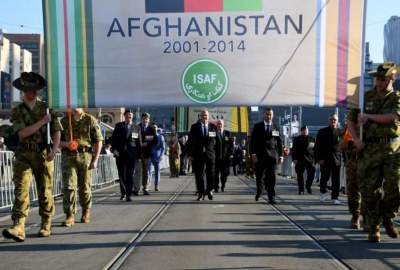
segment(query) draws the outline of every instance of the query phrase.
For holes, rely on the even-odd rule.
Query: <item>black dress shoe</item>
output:
[[[131,196],[127,196],[126,199],[127,202],[131,202],[132,200]]]
[[[219,192],[219,189],[214,189],[214,192],[217,193]]]
[[[204,201],[203,195],[199,193],[198,194],[197,201],[199,201],[203,198]]]
[[[210,193],[209,191],[207,195],[209,200],[213,200],[213,194],[210,190]]]
[[[120,200],[123,200],[125,196],[126,195],[121,195],[120,198]]]
[[[273,205],[276,204],[276,200],[274,198],[270,198],[269,200],[269,204]]]
[[[308,194],[312,194],[312,190],[311,187],[306,187],[307,192]]]
[[[255,197],[255,201],[259,201],[260,196],[262,196],[260,195],[262,194],[257,192]]]
[[[150,195],[150,193],[148,191],[144,190],[143,193],[143,195]]]
[[[298,195],[304,195],[304,191],[300,191],[299,190]]]
[[[224,192],[224,187],[221,187],[221,192]]]

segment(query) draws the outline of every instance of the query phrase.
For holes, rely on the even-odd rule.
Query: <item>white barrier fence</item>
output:
[[[10,151],[0,151],[0,209],[3,208],[11,207],[14,200],[14,185],[12,181],[14,153]],[[114,181],[118,179],[118,174],[115,159],[112,155],[100,155],[98,166],[92,173],[92,189],[98,189],[107,184],[113,183]],[[60,196],[62,193],[62,183],[61,160],[61,154],[57,154],[55,158],[54,169],[53,192],[54,196]],[[35,180],[33,179],[31,183],[30,194],[30,198],[31,202],[36,201],[38,198]]]

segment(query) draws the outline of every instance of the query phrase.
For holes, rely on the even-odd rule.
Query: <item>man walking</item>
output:
[[[131,201],[132,199],[133,180],[135,168],[135,164],[140,157],[141,143],[141,135],[140,128],[132,122],[133,114],[129,109],[126,109],[124,113],[125,121],[117,123],[113,132],[111,140],[112,150],[116,159],[117,166],[120,183],[121,201],[126,195],[126,201]]]
[[[3,230],[2,235],[7,238],[20,242],[25,241],[25,221],[29,212],[29,189],[33,174],[34,175],[38,192],[39,206],[39,214],[41,217],[41,225],[38,234],[41,237],[48,237],[51,233],[51,218],[54,213],[53,186],[53,182],[54,158],[60,142],[60,134],[61,126],[55,115],[51,116],[46,113],[46,104],[37,98],[37,92],[46,86],[46,82],[44,78],[38,74],[31,72],[23,72],[20,77],[13,82],[13,86],[24,93],[23,102],[17,106],[12,111],[12,131],[18,136],[19,141],[15,155],[15,159],[13,171],[13,182],[15,187],[14,192],[15,197],[12,210],[12,214],[13,226]],[[45,125],[50,122],[50,128],[52,135],[53,145],[50,149],[46,149],[47,130]]]
[[[292,160],[294,163],[297,176],[298,186],[298,194],[300,195],[304,194],[304,171],[307,170],[307,179],[305,185],[308,194],[312,193],[311,187],[313,182],[315,173],[314,160],[314,147],[315,141],[313,137],[309,135],[308,126],[301,127],[301,135],[297,136],[293,141],[292,156]]]
[[[141,158],[139,161],[141,168],[141,175],[143,194],[146,195],[150,195],[148,188],[150,184],[150,178],[149,176],[151,160],[151,150],[153,146],[157,144],[157,137],[156,132],[153,127],[149,125],[150,121],[150,114],[144,112],[141,117],[141,122],[139,125],[141,132],[142,141],[141,152]]]
[[[212,191],[214,183],[215,171],[216,140],[217,132],[217,127],[213,124],[209,122],[209,111],[205,109],[200,112],[199,121],[192,125],[190,131],[188,141],[188,156],[191,161],[192,159],[192,164],[195,175],[198,196],[197,200],[204,199],[205,195],[207,195],[209,200],[213,200],[213,195]],[[206,174],[206,184],[204,180],[204,170]]]
[[[97,120],[92,116],[84,112],[82,108],[76,108],[72,110],[72,115],[68,115],[60,121],[63,127],[62,138],[60,145],[62,149],[62,171],[63,193],[63,208],[66,218],[62,225],[69,227],[73,226],[75,222],[75,215],[77,211],[78,194],[79,200],[82,210],[81,223],[90,223],[90,210],[92,203],[92,170],[97,168],[99,158],[103,139]]]
[[[214,191],[219,193],[219,187],[221,187],[221,191],[224,192],[227,179],[229,172],[230,165],[233,153],[233,140],[229,131],[224,130],[224,121],[220,119],[217,122],[217,126],[216,147],[215,176]]]
[[[273,112],[272,108],[267,108],[264,112],[264,121],[255,124],[252,132],[250,150],[253,162],[255,163],[256,171],[256,176],[257,190],[255,200],[258,201],[263,191],[264,186],[266,188],[270,204],[275,204],[275,192],[276,174],[275,176],[276,165],[283,163],[283,152],[279,129],[276,125],[273,124]]]
[[[160,163],[162,160],[164,156],[165,150],[165,141],[164,137],[161,133],[161,129],[159,129],[157,125],[153,125],[154,130],[155,129],[157,136],[157,143],[151,150],[151,162],[153,166],[154,170],[154,179],[155,191],[159,191],[160,179]]]
[[[320,201],[322,202],[328,200],[327,189],[327,184],[331,176],[331,186],[332,188],[331,197],[333,204],[340,205],[341,203],[339,199],[340,183],[340,177],[341,155],[339,144],[342,133],[338,127],[338,117],[335,113],[329,116],[329,126],[318,131],[314,150],[315,152],[315,160],[319,163],[321,172],[320,187]]]

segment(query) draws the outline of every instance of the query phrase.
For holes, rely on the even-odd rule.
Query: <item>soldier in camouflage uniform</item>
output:
[[[352,215],[351,222],[351,228],[356,229],[360,229],[360,216],[363,215],[363,222],[364,230],[367,230],[365,214],[365,205],[362,201],[360,187],[359,179],[357,176],[357,167],[358,161],[357,150],[352,140],[348,141],[342,137],[341,148],[344,153],[345,160],[346,176],[346,189],[349,211]]]
[[[380,242],[380,224],[383,223],[387,234],[393,238],[397,238],[399,234],[398,230],[394,227],[393,220],[398,212],[400,201],[400,123],[399,119],[400,113],[400,94],[392,89],[396,74],[400,73],[400,68],[393,63],[389,63],[381,64],[376,71],[370,74],[376,78],[374,89],[365,93],[364,98],[364,114],[359,113],[359,110],[353,109],[349,117],[349,121],[348,125],[355,145],[358,151],[364,150],[358,164],[358,173],[362,197],[365,202],[367,219],[369,226],[369,233],[368,240],[371,242]],[[364,125],[363,141],[356,135],[356,124]]]
[[[61,145],[62,149],[62,170],[63,192],[63,209],[67,219],[63,222],[63,226],[70,227],[75,224],[75,215],[77,211],[77,192],[79,195],[79,201],[82,208],[82,212],[81,223],[90,223],[90,210],[92,202],[92,194],[91,190],[92,180],[92,169],[96,169],[102,145],[102,135],[96,119],[92,116],[86,113],[81,108],[77,108],[72,111],[71,127],[69,127],[69,116],[64,117],[61,121],[63,128]],[[71,148],[71,142],[77,142],[77,149]]]
[[[61,126],[56,117],[52,117],[46,113],[46,104],[37,98],[37,91],[44,87],[46,83],[43,77],[32,72],[29,73],[23,72],[20,77],[13,82],[13,86],[24,92],[23,102],[12,110],[13,131],[18,136],[19,141],[15,156],[13,180],[15,187],[14,193],[15,197],[12,212],[13,226],[3,231],[3,236],[19,242],[25,240],[25,220],[28,215],[29,209],[29,189],[33,174],[36,182],[39,201],[39,214],[41,217],[41,226],[38,234],[42,237],[48,237],[51,233],[51,218],[54,213],[53,186],[54,157],[60,142],[60,134]],[[53,138],[53,144],[52,148],[46,149],[47,137],[46,123],[51,123],[51,131]]]

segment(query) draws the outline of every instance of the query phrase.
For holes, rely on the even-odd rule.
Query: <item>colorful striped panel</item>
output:
[[[184,3],[184,12],[219,12],[223,11],[224,1],[222,0],[200,0],[202,1],[196,0],[185,0]]]
[[[67,0],[59,1],[43,0],[43,7],[45,18],[46,62],[46,67],[49,93],[48,94],[50,107],[62,108],[73,107],[95,107],[94,84],[94,71],[93,56],[91,0]]]
[[[194,12],[221,12],[226,11],[230,12],[245,11],[262,11],[262,0],[195,0],[146,0],[145,5],[146,13],[171,13]]]

